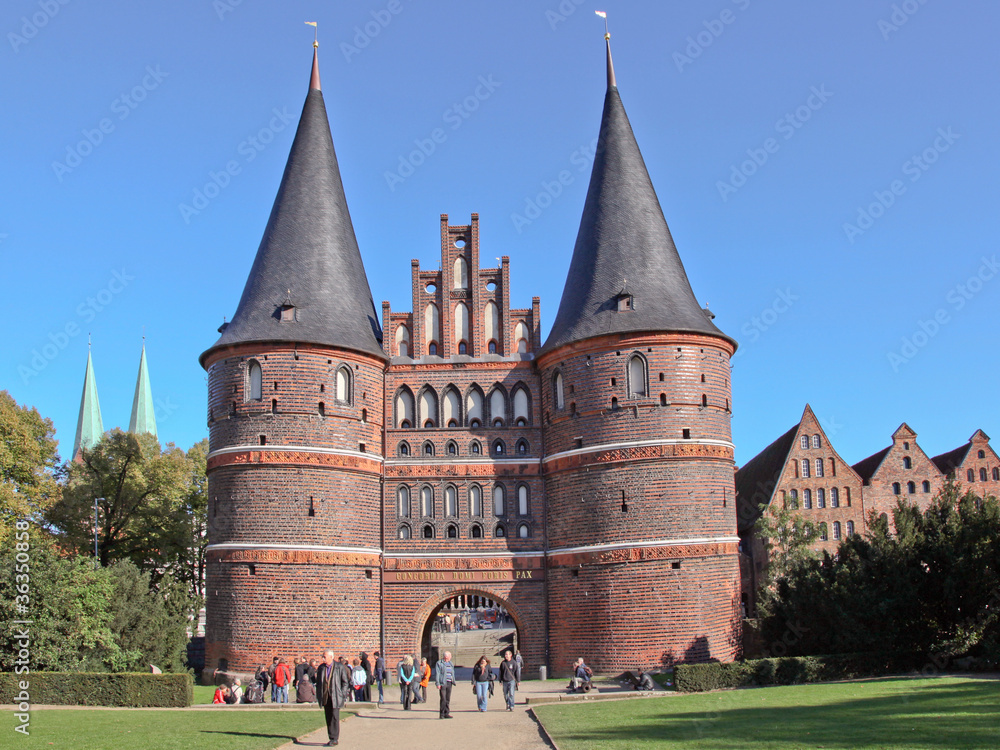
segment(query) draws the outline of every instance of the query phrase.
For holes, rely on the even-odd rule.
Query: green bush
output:
[[[20,690],[17,684],[21,681],[29,681],[30,703],[37,704],[131,707],[186,707],[192,704],[193,682],[190,674],[106,673],[82,673],[38,672],[22,675],[6,672],[0,674],[0,703],[7,704],[13,703]]]
[[[927,666],[933,667],[935,671],[943,667],[923,655],[910,653],[896,654],[863,653],[840,655],[770,658],[727,663],[689,664],[676,665],[674,669],[676,689],[680,692],[698,692],[718,689],[770,685],[784,685],[869,677],[918,671]]]

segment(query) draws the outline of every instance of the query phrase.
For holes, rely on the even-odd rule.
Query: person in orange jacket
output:
[[[421,678],[420,683],[421,699],[423,703],[427,703],[427,691],[431,674],[431,670],[425,657],[422,657],[420,661],[420,672]]]

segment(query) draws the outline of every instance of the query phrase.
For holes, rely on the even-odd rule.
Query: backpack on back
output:
[[[244,692],[244,703],[251,704],[264,702],[264,688],[260,681],[254,681],[249,684]]]

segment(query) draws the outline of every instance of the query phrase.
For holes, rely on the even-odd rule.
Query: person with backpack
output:
[[[274,702],[281,703],[288,703],[288,686],[291,681],[292,677],[290,669],[284,659],[281,658],[274,670],[274,680],[276,699]]]
[[[239,677],[235,678],[229,694],[226,700],[226,704],[238,704],[242,702],[243,694],[243,689],[241,685],[241,681]]]
[[[260,685],[261,691],[261,699],[259,702],[264,703],[263,699],[267,692],[268,687],[270,683],[270,677],[267,669],[262,664],[257,668],[255,676],[256,680]]]
[[[264,702],[264,690],[262,682],[259,679],[255,679],[248,684],[243,697],[243,703],[248,704],[260,704]]]

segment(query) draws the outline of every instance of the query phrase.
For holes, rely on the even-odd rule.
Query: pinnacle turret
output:
[[[144,344],[142,350],[129,427],[129,432],[135,434],[148,433],[156,437],[157,433],[155,415]]]

